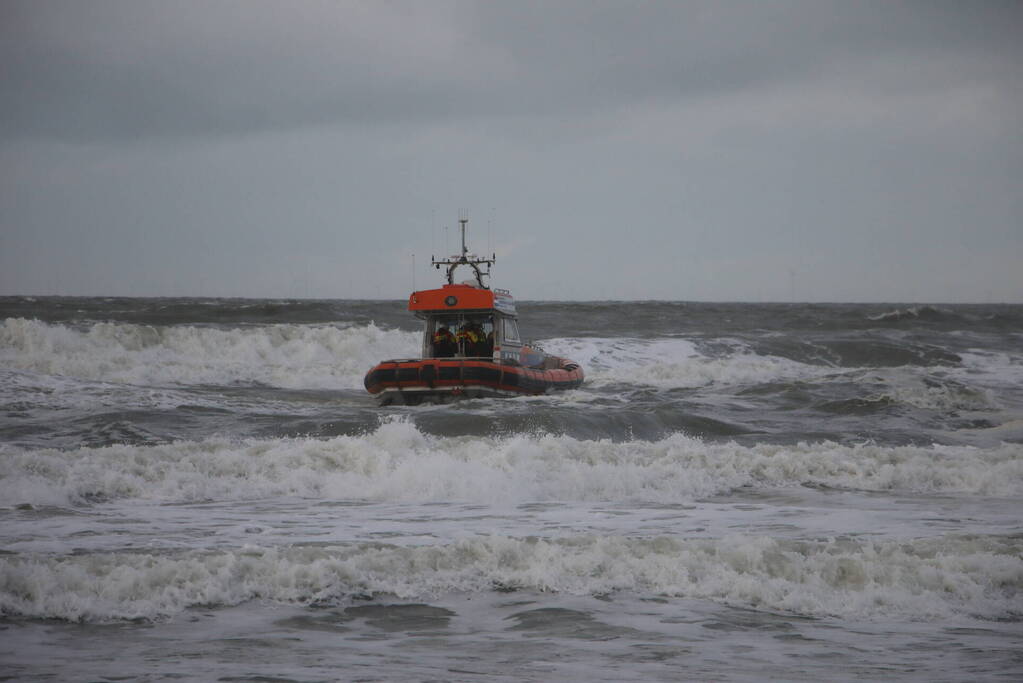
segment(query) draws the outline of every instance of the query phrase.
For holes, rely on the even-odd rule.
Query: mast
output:
[[[468,251],[466,240],[466,232],[468,219],[466,212],[460,211],[459,221],[461,230],[461,254],[455,255],[442,259],[431,258],[431,265],[438,269],[443,265],[447,267],[447,284],[454,284],[454,270],[461,265],[467,265],[473,270],[476,281],[481,289],[490,289],[483,281],[483,275],[490,277],[490,266],[496,262],[496,254],[492,254],[491,258],[480,257]],[[486,271],[482,270],[480,266],[486,266]]]

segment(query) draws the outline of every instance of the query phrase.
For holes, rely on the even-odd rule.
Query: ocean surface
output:
[[[549,351],[581,362],[588,376],[581,389],[547,396],[414,407],[378,407],[362,387],[363,374],[379,360],[418,355],[417,321],[396,301],[4,297],[0,310],[0,679],[24,681],[330,681],[1023,680],[1023,305],[883,305],[519,302],[522,330]]]

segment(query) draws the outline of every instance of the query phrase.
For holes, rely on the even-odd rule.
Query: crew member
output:
[[[437,330],[433,337],[433,357],[453,357],[457,350],[455,337],[446,325],[442,325]]]
[[[483,336],[477,323],[471,321],[465,323],[460,329],[455,338],[462,349],[463,355],[471,357],[477,356],[479,351],[479,345],[483,340]]]

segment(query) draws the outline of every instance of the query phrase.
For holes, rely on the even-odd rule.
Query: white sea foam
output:
[[[1023,353],[1012,354],[1001,352],[994,352],[977,349],[959,353],[962,359],[962,367],[950,369],[949,373],[965,382],[981,382],[988,385],[997,386],[1019,387],[1023,385]],[[1021,338],[1021,348],[1023,348],[1023,338]]]
[[[965,615],[986,618],[1018,618],[1022,612],[1023,562],[1021,540],[1008,537],[945,537],[907,541],[834,540],[796,541],[735,534],[721,539],[637,538],[583,536],[549,539],[522,539],[499,536],[473,537],[447,545],[400,547],[376,544],[273,548],[246,547],[234,551],[161,553],[104,553],[54,557],[38,555],[0,557],[0,613],[83,621],[166,617],[198,605],[232,605],[255,599],[304,604],[344,600],[358,594],[387,593],[406,599],[426,599],[443,594],[517,589],[586,595],[624,591],[713,600],[733,605],[819,616],[872,617],[892,614],[916,619]]]
[[[931,317],[952,316],[956,313],[950,309],[942,307],[930,305],[919,305],[906,308],[899,308],[867,317],[870,321],[883,321],[887,322],[898,321],[906,319],[914,319]]]
[[[6,319],[0,327],[0,363],[4,368],[93,380],[137,384],[211,384],[258,383],[287,388],[361,388],[363,373],[382,359],[418,355],[418,333],[381,329],[375,325],[344,327],[324,325],[278,325],[233,329],[186,326],[160,327],[119,323],[95,323],[83,329],[25,319]]]
[[[586,368],[588,383],[596,387],[619,383],[636,384],[665,388],[694,388],[717,384],[748,384],[782,380],[807,379],[835,373],[835,369],[806,364],[780,357],[757,355],[736,341],[726,355],[710,356],[701,353],[693,342],[679,338],[641,339],[619,338],[562,338],[543,341],[543,346],[548,352],[575,360]]]
[[[0,369],[0,403],[5,403],[9,410],[24,411],[29,414],[39,411],[53,413],[81,408],[87,406],[93,409],[143,409],[172,410],[182,405],[220,409],[224,407],[225,401],[224,397],[211,398],[188,388],[178,387],[141,387],[120,383],[78,379],[68,376],[50,375],[27,371]]]
[[[819,443],[790,445],[714,443],[676,434],[659,441],[592,441],[563,436],[525,434],[498,438],[437,437],[424,434],[408,421],[392,421],[369,434],[325,439],[288,439],[233,441],[218,439],[151,446],[122,445],[66,451],[51,449],[27,451],[7,448],[0,459],[0,500],[13,504],[67,505],[114,499],[140,499],[166,501],[243,500],[284,495],[334,500],[415,502],[450,501],[484,502],[591,501],[672,503],[722,493],[740,487],[774,487],[805,484],[872,491],[959,492],[1000,496],[1023,495],[1023,444],[1005,444],[985,449],[966,446],[889,446]]]
[[[977,378],[947,371],[922,370],[916,367],[902,367],[873,371],[857,376],[857,381],[873,390],[864,397],[868,400],[885,400],[910,405],[927,410],[946,412],[955,411],[989,411],[1000,407],[994,390],[975,384]]]
[[[414,332],[383,329],[376,326],[278,325],[229,329],[189,326],[158,327],[119,323],[96,323],[82,329],[27,319],[6,319],[0,327],[0,366],[8,369],[89,380],[140,385],[175,385],[257,383],[285,388],[359,389],[365,372],[382,359],[419,356],[419,334]],[[777,357],[758,355],[739,345],[722,356],[703,355],[691,341],[675,338],[648,340],[625,338],[565,338],[544,341],[546,351],[572,359],[585,367],[588,385],[598,388],[615,382],[669,388],[688,388],[719,384],[742,384],[820,376],[834,370]]]

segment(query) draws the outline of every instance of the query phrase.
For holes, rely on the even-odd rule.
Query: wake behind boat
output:
[[[505,397],[542,394],[550,391],[571,389],[580,386],[584,377],[581,367],[570,360],[546,354],[539,347],[526,345],[521,339],[515,303],[510,291],[488,287],[484,282],[496,257],[482,258],[468,251],[465,240],[467,219],[461,218],[462,254],[431,262],[436,268],[447,267],[447,283],[442,288],[412,292],[407,308],[424,321],[421,358],[385,360],[369,370],[364,379],[365,389],[377,397],[381,405],[397,404],[416,405],[426,400],[442,402],[458,398]],[[454,271],[464,264],[472,269],[475,278],[458,284],[454,283]]]

